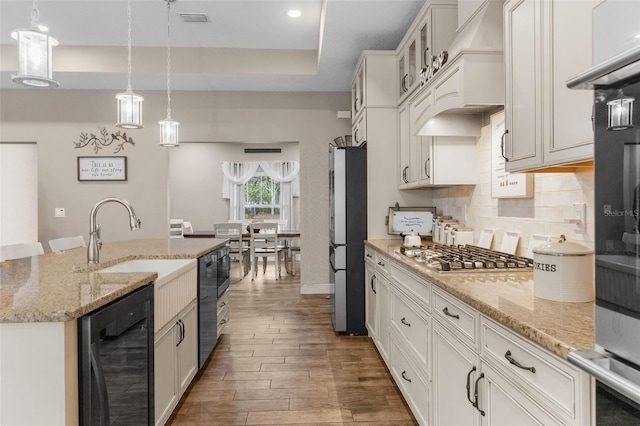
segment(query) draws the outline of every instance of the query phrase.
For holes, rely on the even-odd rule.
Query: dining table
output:
[[[291,240],[300,237],[300,230],[279,230],[277,234],[279,239],[282,239],[284,244],[285,262],[285,269],[287,273],[295,275],[295,270],[293,267],[293,260]],[[214,230],[199,230],[182,234],[186,238],[215,238],[215,234]],[[242,234],[243,241],[246,241],[250,242],[251,238],[249,231]]]

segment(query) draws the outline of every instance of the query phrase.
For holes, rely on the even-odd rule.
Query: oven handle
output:
[[[635,383],[597,364],[594,360],[607,358],[607,356],[593,350],[574,350],[569,353],[568,357],[568,361],[591,374],[594,378],[633,401],[640,404],[640,384]]]

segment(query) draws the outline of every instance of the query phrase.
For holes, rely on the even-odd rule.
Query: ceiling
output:
[[[395,50],[425,0],[175,0],[170,6],[171,90],[284,91],[349,91],[351,75],[362,50]],[[92,89],[125,90],[127,81],[127,2],[123,0],[39,0],[40,23],[50,27],[50,34],[58,40],[59,46],[54,48],[54,78],[60,82],[60,89]],[[132,18],[132,89],[137,90],[167,90],[167,3],[163,0],[131,0]],[[21,88],[11,81],[11,75],[16,73],[15,41],[9,36],[12,30],[30,27],[32,0],[0,0],[0,88]],[[209,20],[205,23],[185,23],[178,13],[205,13]],[[297,8],[303,14],[298,19],[288,18],[286,11]]]

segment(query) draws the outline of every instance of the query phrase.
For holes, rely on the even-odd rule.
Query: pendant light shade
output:
[[[179,127],[180,123],[171,118],[171,108],[170,104],[171,100],[170,93],[170,66],[171,62],[170,47],[170,5],[173,0],[166,0],[167,4],[167,117],[157,123],[160,125],[160,141],[159,145],[167,147],[175,147],[179,146]]]
[[[179,146],[179,127],[180,123],[174,120],[169,116],[163,120],[159,121],[160,129],[160,145],[167,147],[175,147]]]
[[[38,29],[39,13],[36,0],[34,0],[31,15],[31,28],[27,29],[19,29],[12,32],[11,37],[17,41],[17,52],[18,74],[12,76],[12,81],[16,83],[29,87],[42,88],[56,88],[60,84],[52,78],[52,47],[59,45],[56,39],[46,34]]]
[[[121,128],[130,129],[138,129],[143,128],[142,121],[142,103],[144,99],[142,96],[138,95],[132,91],[131,84],[132,57],[131,52],[131,29],[132,25],[131,12],[131,0],[127,0],[128,29],[128,84],[126,92],[120,93],[116,95],[117,105],[117,119],[116,126]]]

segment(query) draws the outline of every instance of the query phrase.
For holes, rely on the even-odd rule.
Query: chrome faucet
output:
[[[87,264],[95,264],[99,263],[99,255],[102,244],[100,233],[101,226],[96,224],[96,218],[98,209],[103,205],[110,202],[115,202],[123,205],[128,210],[131,230],[135,230],[141,228],[141,222],[136,215],[133,208],[128,201],[117,197],[107,197],[96,203],[93,207],[90,214],[90,234],[87,252]]]

